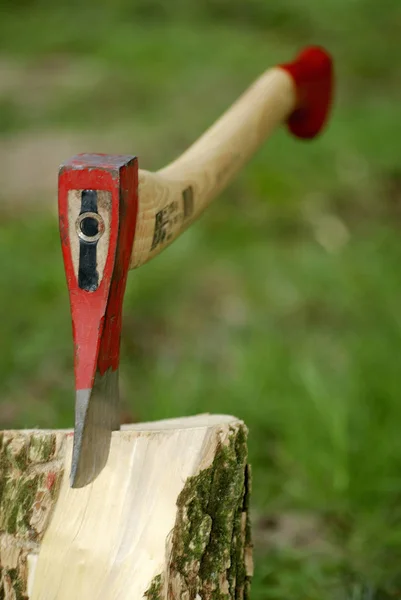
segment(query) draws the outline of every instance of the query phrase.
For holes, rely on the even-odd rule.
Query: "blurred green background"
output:
[[[202,0],[192,3],[181,0],[46,0],[2,1],[0,24],[0,427],[72,427],[74,401],[71,326],[58,234],[56,204],[58,164],[78,152],[137,153],[142,167],[155,170],[180,153],[267,67],[289,60],[306,43],[324,44],[335,57],[338,85],[332,119],[322,138],[305,144],[279,130],[196,225],[152,263],[130,274],[125,304],[121,373],[125,420],[139,420],[189,415],[202,411],[228,412],[244,419],[250,428],[249,447],[254,476],[253,514],[256,561],[252,600],[368,600],[401,597],[401,424],[400,371],[401,225],[400,0],[279,0]]]

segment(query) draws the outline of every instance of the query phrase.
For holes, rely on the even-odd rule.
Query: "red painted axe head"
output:
[[[75,430],[71,482],[73,486],[80,487],[92,481],[103,467],[107,459],[112,430],[120,427],[117,372],[119,361],[122,306],[133,243],[137,212],[138,167],[136,159],[131,156],[112,156],[96,154],[81,154],[61,166],[59,176],[59,221],[63,255],[70,300],[73,330],[76,400]]]
[[[331,56],[323,48],[312,46],[303,50],[294,61],[279,66],[290,74],[294,82],[296,89],[298,105],[287,121],[288,128],[296,137],[304,139],[311,139],[317,136],[324,127],[328,119],[332,103],[333,89],[333,62]]]

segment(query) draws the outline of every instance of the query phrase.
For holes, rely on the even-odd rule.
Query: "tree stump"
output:
[[[247,430],[242,421],[227,415],[201,415],[194,417],[125,426],[113,435],[109,458],[105,468],[91,485],[78,489],[70,489],[69,480],[73,437],[71,431],[3,431],[0,435],[0,597],[5,600],[166,600],[239,600],[248,598],[252,569],[252,550],[249,518],[250,470],[247,461]]]

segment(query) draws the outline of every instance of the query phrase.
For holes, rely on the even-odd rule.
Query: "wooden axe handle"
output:
[[[137,268],[158,254],[184,231],[203,211],[207,206],[227,185],[278,125],[286,122],[291,132],[299,138],[314,138],[325,124],[331,103],[332,87],[332,64],[330,56],[320,48],[312,47],[306,49],[291,63],[268,70],[233,104],[221,118],[198,139],[191,147],[172,163],[155,173],[139,169],[139,208],[130,268]]]

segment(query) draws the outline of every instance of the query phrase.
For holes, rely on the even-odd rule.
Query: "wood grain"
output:
[[[139,169],[139,206],[133,250],[130,265],[131,270],[145,263],[158,254],[184,231],[204,210],[208,205],[228,184],[266,139],[272,131],[290,115],[296,104],[296,92],[292,78],[287,72],[277,67],[267,71],[230,107],[228,111],[183,154],[177,160],[155,173]]]

